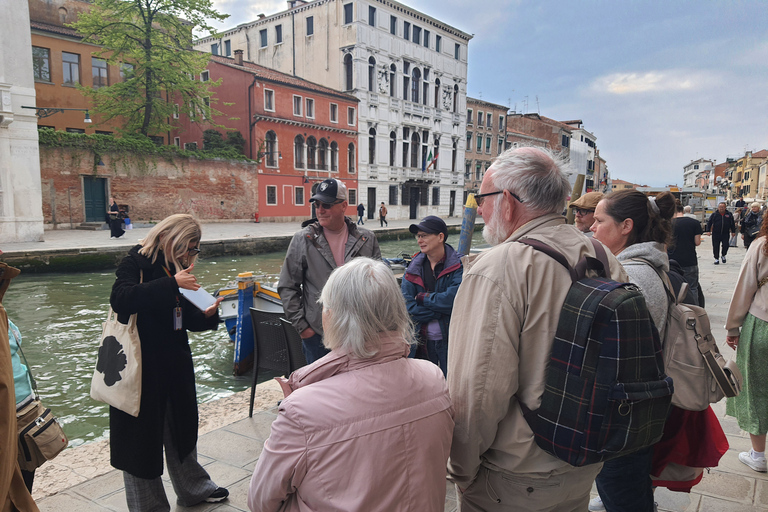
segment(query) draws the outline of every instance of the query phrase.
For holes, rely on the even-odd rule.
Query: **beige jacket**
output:
[[[448,468],[450,478],[464,489],[475,479],[481,465],[496,471],[541,477],[579,470],[539,449],[517,403],[518,397],[533,411],[539,407],[545,381],[545,372],[562,305],[571,284],[567,270],[550,257],[515,241],[525,237],[535,238],[562,252],[573,266],[584,254],[595,255],[591,241],[573,226],[568,226],[561,215],[547,214],[522,226],[503,243],[464,262],[464,276],[455,301],[450,333],[448,383],[455,410],[455,426]],[[624,282],[628,280],[619,262],[607,251],[612,278]]]
[[[758,288],[758,282],[768,276],[768,259],[763,252],[766,241],[766,237],[761,237],[752,242],[743,261],[728,311],[725,328],[728,336],[739,336],[741,327],[748,312],[763,321],[768,322],[768,285]]]

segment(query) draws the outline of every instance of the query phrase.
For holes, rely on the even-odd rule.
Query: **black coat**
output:
[[[110,406],[110,442],[112,466],[137,477],[148,479],[159,477],[163,474],[163,424],[167,405],[171,407],[171,429],[175,433],[176,447],[181,460],[196,447],[198,428],[198,416],[194,372],[191,350],[188,343],[187,330],[200,331],[217,329],[219,321],[218,315],[208,318],[198,309],[180,295],[175,279],[167,276],[163,269],[164,259],[161,252],[154,264],[138,253],[141,245],[133,247],[119,265],[116,272],[117,279],[112,290],[110,302],[120,321],[127,324],[130,314],[138,313],[137,321],[142,353],[142,393],[139,417],[134,417]],[[173,329],[173,312],[178,300],[181,306],[184,329],[177,331]],[[172,266],[169,270],[171,277],[177,272]],[[139,285],[141,269],[143,273],[143,283]]]

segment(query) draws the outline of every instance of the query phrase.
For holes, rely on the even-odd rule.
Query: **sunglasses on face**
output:
[[[198,248],[192,248],[188,250],[188,253],[190,256],[194,256],[200,253],[200,249]]]
[[[481,194],[473,195],[478,207],[482,206],[483,203],[486,197],[504,193],[503,189],[498,191]],[[510,192],[510,195],[516,199],[521,204],[525,202],[518,196],[514,193]]]
[[[316,203],[316,207],[319,207],[323,209],[330,209],[334,206],[344,201],[338,201],[331,203],[329,203],[317,201]]]
[[[581,216],[585,216],[589,214],[594,213],[594,210],[585,209],[579,208],[575,208],[574,210],[574,214],[577,215]]]

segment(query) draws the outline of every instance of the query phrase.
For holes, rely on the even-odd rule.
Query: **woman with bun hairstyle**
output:
[[[667,191],[652,199],[635,190],[624,190],[607,195],[597,205],[591,230],[595,238],[604,244],[623,265],[632,283],[638,286],[646,301],[649,311],[662,339],[668,312],[668,296],[659,272],[669,273],[669,262],[665,246],[671,238],[672,228],[671,220],[675,212],[675,197]],[[596,480],[599,497],[592,500],[589,506],[589,511],[604,510],[611,512],[654,512],[653,484],[650,476],[653,457],[653,445],[625,456],[607,461]]]

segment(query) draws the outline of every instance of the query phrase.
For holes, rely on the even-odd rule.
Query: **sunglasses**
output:
[[[575,215],[584,216],[589,214],[594,213],[595,210],[586,209],[578,208],[574,208],[573,210]]]
[[[338,201],[331,203],[316,201],[316,207],[320,207],[323,209],[330,209],[334,206],[343,202],[344,201]]]
[[[504,190],[498,190],[500,191],[491,192],[483,194],[477,194],[473,196],[476,202],[478,207],[481,207],[486,197],[504,193]],[[525,202],[519,198],[515,193],[509,192],[511,196],[515,198],[521,204]]]
[[[188,253],[191,257],[200,253],[200,249],[198,248],[192,248],[188,250]]]

